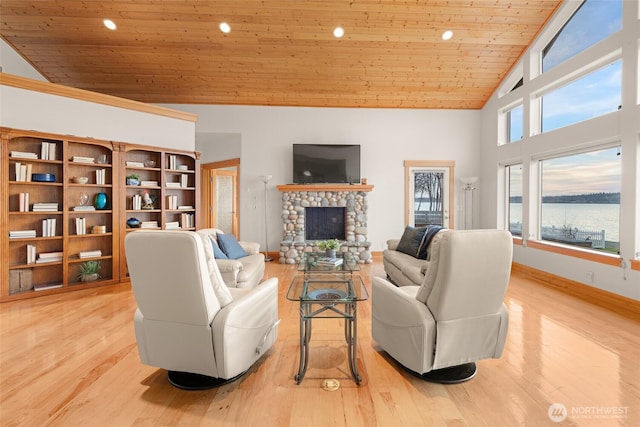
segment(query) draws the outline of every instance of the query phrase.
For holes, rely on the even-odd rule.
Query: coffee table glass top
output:
[[[311,303],[328,304],[361,301],[367,300],[369,296],[361,277],[357,275],[351,276],[347,279],[342,279],[332,275],[323,276],[319,276],[296,275],[292,281],[286,296],[287,300]]]
[[[350,273],[356,271],[360,271],[360,264],[358,264],[358,257],[352,253],[346,252],[337,252],[335,258],[328,258],[324,252],[304,252],[301,260],[298,266],[298,271],[303,271],[306,273],[329,273],[333,272],[340,273]]]

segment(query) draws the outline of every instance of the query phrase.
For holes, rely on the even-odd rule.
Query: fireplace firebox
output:
[[[305,240],[319,240],[332,239],[345,240],[345,207],[307,207],[305,210]]]

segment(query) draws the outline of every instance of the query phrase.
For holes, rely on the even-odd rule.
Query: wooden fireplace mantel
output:
[[[352,185],[348,184],[286,184],[284,185],[278,185],[276,188],[281,192],[323,191],[332,191],[347,192],[354,191],[369,192],[373,190],[374,186],[372,185],[356,184]]]

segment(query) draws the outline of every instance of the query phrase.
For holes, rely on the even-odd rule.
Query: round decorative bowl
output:
[[[81,177],[73,177],[72,179],[74,183],[81,184],[86,184],[88,181],[88,177],[84,177],[80,176]]]
[[[127,226],[130,228],[139,228],[140,226],[140,220],[136,218],[129,218],[127,221]]]
[[[156,162],[153,160],[148,160],[144,162],[144,166],[150,168],[154,168],[156,166]]]

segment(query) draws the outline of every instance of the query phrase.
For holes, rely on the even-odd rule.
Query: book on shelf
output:
[[[195,227],[195,225],[194,214],[186,213],[182,213],[181,216],[181,220],[182,228],[186,229]]]
[[[27,212],[29,211],[30,203],[30,198],[29,193],[19,193],[19,211],[22,212]]]
[[[168,158],[169,169],[173,170],[177,169],[177,156],[175,155],[169,155]]]
[[[10,153],[10,157],[15,158],[34,159],[38,159],[38,157],[36,153],[29,152],[15,151],[11,151]]]
[[[127,167],[144,167],[144,162],[132,161],[126,161],[125,163]]]
[[[46,219],[42,219],[42,237],[55,237],[56,233],[56,219],[54,218],[50,218]]]
[[[42,141],[41,144],[41,157],[39,157],[43,160],[56,160],[56,143],[54,142],[46,141]]]
[[[188,187],[188,175],[186,174],[181,174],[180,179],[180,186],[184,188]]]
[[[142,206],[142,198],[141,196],[136,194],[132,196],[132,210],[140,210]]]
[[[75,223],[76,235],[85,235],[86,233],[86,218],[82,217],[83,218],[75,218]]]
[[[193,209],[193,206],[191,205],[179,205],[177,208],[180,210],[188,210]]]
[[[24,164],[16,161],[15,166],[15,182],[32,182],[32,164]]]
[[[102,253],[101,250],[92,250],[90,251],[83,251],[79,253],[79,258],[83,259],[88,258],[102,257]]]
[[[151,187],[155,187],[159,186],[159,185],[158,181],[144,180],[139,182],[141,186]]]
[[[52,203],[34,203],[33,206],[33,212],[57,212],[59,204],[55,202],[50,202]]]
[[[82,163],[95,163],[95,158],[91,157],[81,156],[73,156],[72,159],[73,162]]]
[[[166,185],[167,188],[180,188],[181,185],[180,182],[167,182]]]
[[[61,288],[63,285],[60,283],[49,283],[47,284],[37,284],[33,286],[34,291],[41,291],[50,289]]]
[[[319,257],[317,263],[318,265],[329,266],[338,266],[343,264],[343,258],[333,257],[335,258],[325,257]]]
[[[94,211],[96,210],[94,206],[84,205],[79,205],[81,206],[77,206],[73,207],[73,210],[76,211]]]
[[[35,238],[36,236],[36,230],[11,230],[13,231],[9,231],[9,238]]]
[[[167,195],[166,198],[166,208],[170,210],[174,210],[177,209],[177,202],[178,204],[177,196],[175,195]]]
[[[180,223],[177,221],[166,222],[165,229],[168,230],[173,230],[180,229]]]
[[[96,175],[96,184],[101,185],[107,184],[106,183],[105,177],[106,175],[106,170],[104,169],[99,169],[95,171]]]
[[[156,221],[142,221],[140,227],[141,228],[158,228],[158,222]]]
[[[63,256],[55,257],[42,257],[40,253],[37,260],[36,259],[36,264],[42,264],[60,262],[63,260]]]
[[[36,246],[31,244],[27,244],[26,247],[26,256],[27,264],[31,264],[35,263],[36,259]]]
[[[42,252],[39,254],[38,255],[39,258],[46,259],[58,258],[62,258],[63,254],[63,252],[62,251],[58,251],[56,252]]]

